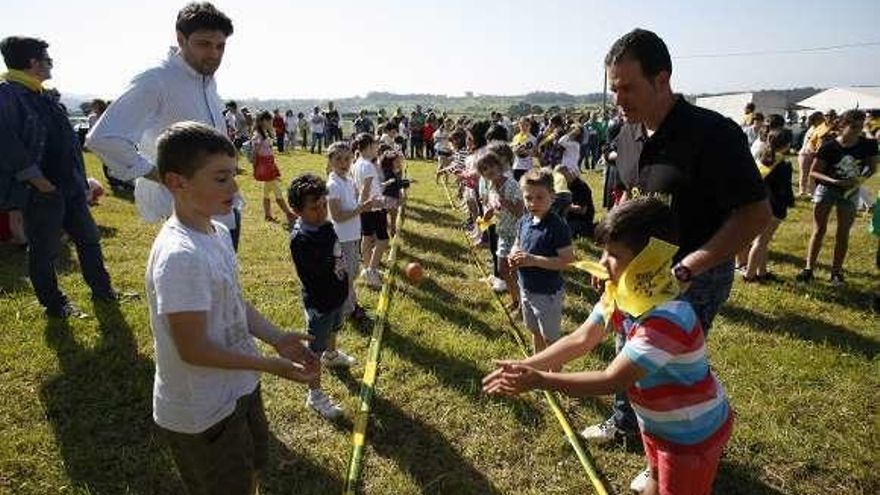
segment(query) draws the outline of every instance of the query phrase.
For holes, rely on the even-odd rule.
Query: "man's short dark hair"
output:
[[[486,139],[488,142],[495,141],[506,141],[509,139],[508,134],[506,128],[499,124],[493,123],[489,128],[486,133]]]
[[[212,127],[197,122],[185,121],[170,125],[158,138],[157,166],[160,176],[164,179],[165,175],[170,172],[179,174],[190,179],[204,164],[204,157],[211,155],[223,154],[233,158],[237,156],[233,143],[224,135]]]
[[[838,124],[841,128],[845,126],[859,125],[863,124],[866,119],[866,115],[864,111],[856,109],[851,109],[843,112],[840,116],[838,120]]]
[[[41,39],[27,37],[9,36],[0,41],[0,51],[2,54],[4,62],[8,69],[21,70],[25,70],[30,69],[32,59],[41,59],[45,58],[47,54],[46,50],[49,44]]]
[[[670,75],[672,71],[671,57],[665,42],[653,32],[637,28],[617,40],[612,46],[605,58],[605,66],[611,66],[625,60],[633,60],[639,62],[643,73],[648,79],[656,76],[662,71],[667,71]]]
[[[176,23],[176,30],[182,33],[184,37],[188,37],[193,33],[200,30],[215,31],[221,31],[227,37],[233,34],[233,27],[231,19],[209,2],[193,2],[188,4],[179,11]]]
[[[288,204],[295,210],[301,211],[306,205],[308,197],[316,200],[328,194],[325,181],[316,175],[307,173],[296,177],[292,180],[288,190]]]
[[[676,223],[672,210],[658,198],[650,196],[642,196],[624,202],[614,207],[602,220],[597,226],[595,232],[595,237],[598,244],[603,245],[613,242],[622,244],[636,254],[640,252],[645,248],[652,237],[673,244],[678,242]]]
[[[231,100],[227,102],[225,106],[233,110],[237,110],[238,106],[236,101],[232,100]]]

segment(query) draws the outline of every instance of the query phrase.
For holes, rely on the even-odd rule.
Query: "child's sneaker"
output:
[[[491,284],[493,291],[499,293],[503,293],[507,291],[507,286],[506,282],[502,279],[497,277],[493,277]]]
[[[336,404],[321,390],[309,390],[306,402],[307,406],[319,413],[324,418],[330,420],[337,418],[343,414],[343,409]]]
[[[613,418],[610,418],[598,424],[587,427],[580,432],[580,436],[586,440],[600,444],[612,442],[627,435],[627,432],[617,427]]]
[[[646,489],[648,482],[651,478],[650,468],[646,468],[633,478],[630,485],[630,490],[637,493],[642,493]]]
[[[830,281],[833,287],[840,287],[846,284],[845,282],[843,274],[839,272],[831,273]]]
[[[795,276],[796,281],[803,282],[811,282],[813,279],[813,273],[812,269],[806,268],[799,273]]]
[[[340,350],[336,350],[334,351],[325,351],[322,355],[321,361],[324,366],[329,367],[351,367],[356,363],[356,359],[346,354]]]

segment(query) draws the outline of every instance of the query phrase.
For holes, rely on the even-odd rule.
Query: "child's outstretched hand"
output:
[[[519,394],[539,387],[542,380],[541,372],[529,366],[520,363],[516,361],[497,361],[498,368],[483,379],[483,392],[494,395],[499,395],[514,396]]]
[[[319,358],[304,344],[314,339],[310,335],[293,332],[283,334],[275,344],[275,348],[279,355],[287,360],[300,365],[307,370],[313,369],[317,372],[319,364]]]
[[[288,359],[280,357],[268,358],[270,362],[268,371],[280,377],[303,383],[307,383],[311,382],[318,376],[319,370],[318,365],[308,366],[294,362]]]

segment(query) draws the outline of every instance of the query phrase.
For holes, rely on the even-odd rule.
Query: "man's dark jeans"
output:
[[[734,272],[733,261],[722,264],[694,278],[691,285],[681,298],[691,303],[697,315],[700,319],[704,335],[707,339],[712,322],[723,304],[729,297],[734,278]],[[613,410],[614,425],[625,432],[634,434],[639,432],[635,414],[624,391],[614,395]],[[626,340],[620,333],[616,333],[616,348],[617,354],[621,351]]]
[[[43,193],[33,190],[23,211],[24,226],[28,241],[28,272],[38,300],[50,314],[59,314],[67,301],[66,296],[59,290],[55,268],[55,262],[60,252],[62,231],[67,232],[75,244],[83,277],[91,290],[93,299],[107,299],[114,296],[109,275],[105,268],[100,243],[99,231],[91,215],[84,195],[66,197],[60,189],[50,193]]]

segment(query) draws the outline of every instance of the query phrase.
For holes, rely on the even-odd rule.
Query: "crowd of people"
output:
[[[406,160],[436,160],[436,179],[453,186],[474,245],[489,248],[492,289],[508,295],[508,308],[533,335],[533,356],[503,361],[482,382],[486,394],[516,395],[531,389],[557,390],[574,396],[615,395],[612,417],[580,432],[588,442],[609,442],[639,436],[645,448],[646,466],[630,487],[645,494],[709,494],[722,452],[734,431],[735,413],[719,379],[709,366],[705,345],[716,314],[728,298],[738,268],[745,283],[774,279],[767,265],[768,245],[796,199],[791,188],[795,167],[787,160],[795,138],[776,114],[764,117],[750,108],[742,125],[694,105],[671,90],[671,55],[660,36],[638,28],[615,41],[604,60],[618,113],[607,128],[596,113],[524,116],[514,122],[496,112],[487,119],[452,118],[420,107],[373,120],[362,111],[345,137],[338,109],[314,107],[310,116],[288,110],[250,110],[220,99],[214,78],[233,28],[231,19],[208,3],[190,3],[177,14],[177,46],[162,63],[137,75],[118,98],[98,109],[85,142],[116,180],[131,185],[138,211],[146,221],[163,222],[146,262],[146,294],[155,349],[153,416],[190,493],[254,493],[267,455],[268,430],[260,388],[260,371],[306,384],[305,403],[323,418],[336,419],[345,411],[321,386],[322,367],[351,367],[358,361],[337,346],[336,337],[346,320],[368,327],[370,314],[358,301],[356,279],[373,289],[381,288],[383,255],[397,229],[396,216],[414,181],[406,177]],[[8,71],[0,84],[0,131],[3,207],[21,210],[28,247],[28,274],[48,317],[65,319],[79,311],[58,288],[54,265],[64,231],[75,243],[83,274],[98,304],[115,304],[119,297],[105,268],[79,141],[59,104],[41,86],[53,69],[46,41],[9,36],[0,45]],[[812,197],[814,225],[801,282],[810,282],[831,209],[837,209],[837,235],[830,281],[843,284],[843,263],[862,182],[876,171],[878,117],[853,109],[839,115],[812,115],[799,154],[798,196]],[[243,158],[262,187],[264,219],[274,223],[273,201],[290,225],[289,251],[301,285],[308,335],[282,331],[244,299],[238,277],[238,249],[243,198],[236,182]],[[573,238],[588,238],[604,251],[591,273],[601,297],[588,319],[571,332],[562,331],[566,270],[575,260]],[[296,145],[327,157],[327,175],[299,174],[284,189],[274,155]],[[596,348],[609,332],[614,335],[617,355],[604,371],[561,372],[564,364]],[[593,195],[583,173],[604,164],[603,203],[610,211],[596,224]],[[254,339],[267,343],[278,356],[263,356]]]

